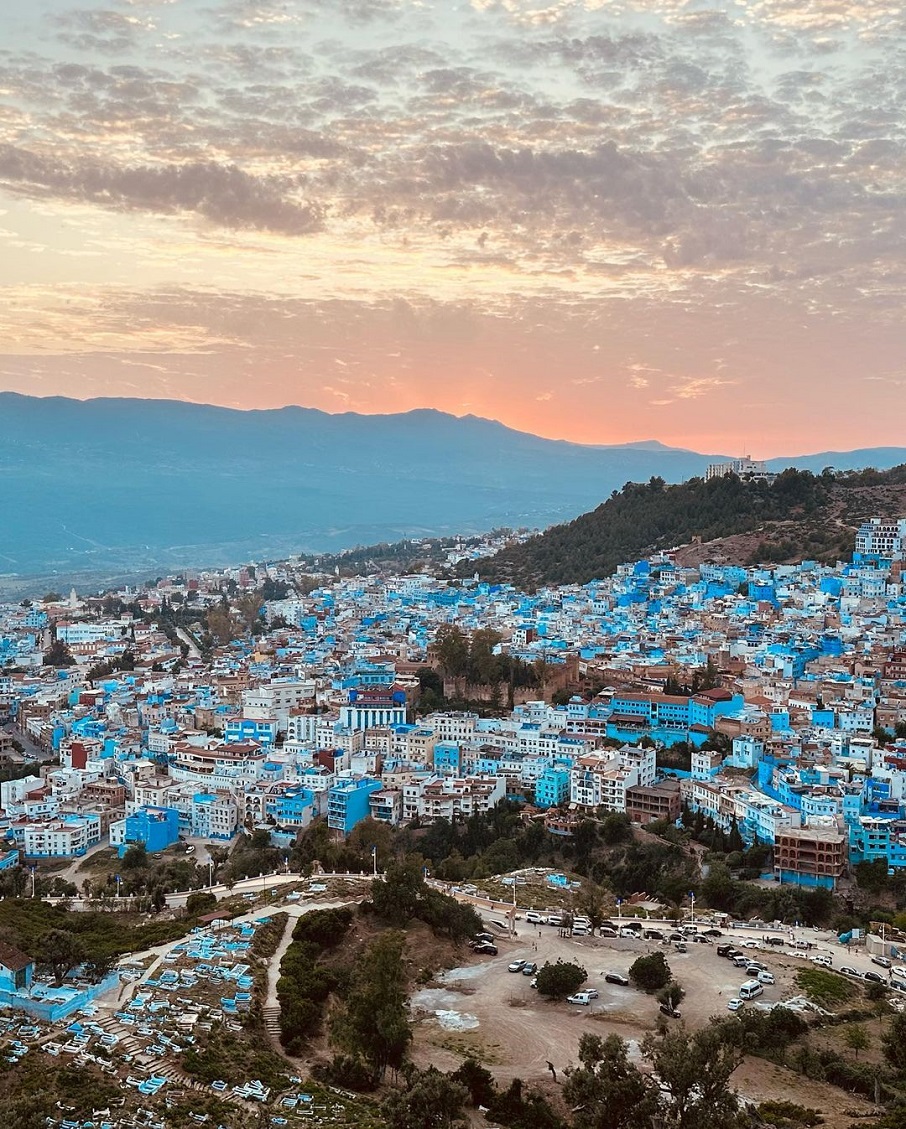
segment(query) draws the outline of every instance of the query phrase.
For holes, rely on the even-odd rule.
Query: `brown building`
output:
[[[626,813],[631,821],[644,824],[660,820],[667,820],[674,822],[680,817],[682,805],[679,782],[674,780],[668,780],[649,786],[633,786],[626,791]]]
[[[845,834],[830,828],[801,828],[778,831],[774,847],[774,870],[777,881],[821,886],[833,889],[844,872],[847,854]]]

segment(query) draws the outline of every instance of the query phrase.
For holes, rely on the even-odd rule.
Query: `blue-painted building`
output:
[[[381,782],[367,777],[357,778],[344,778],[337,781],[328,791],[328,825],[331,829],[341,831],[344,835],[349,833],[354,826],[369,815],[369,798],[372,793],[381,790],[383,786]]]
[[[279,725],[275,719],[269,719],[263,720],[238,717],[230,717],[224,725],[224,742],[229,743],[239,743],[254,742],[266,748],[270,748],[275,744]]]
[[[433,757],[433,765],[436,772],[445,775],[459,776],[461,772],[461,753],[458,745],[450,742],[437,742],[434,748]]]
[[[163,807],[143,807],[125,818],[124,840],[119,846],[118,851],[120,858],[124,855],[129,846],[142,843],[149,853],[161,852],[178,841],[179,835],[179,813],[175,808]]]
[[[568,800],[570,788],[570,774],[568,768],[552,766],[546,769],[538,778],[535,785],[535,805],[540,808],[548,808],[556,806]]]

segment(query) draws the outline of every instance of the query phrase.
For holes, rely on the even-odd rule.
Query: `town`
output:
[[[476,956],[514,942],[517,924],[550,922],[569,938],[612,938],[617,949],[648,940],[700,955],[730,920],[717,879],[744,876],[762,888],[829,896],[858,887],[877,893],[906,874],[906,519],[874,519],[860,527],[849,562],[745,567],[723,563],[683,565],[671,551],[624,565],[606,580],[528,592],[450,576],[443,567],[404,575],[318,573],[294,560],[183,574],[92,596],[56,593],[0,608],[0,888],[6,897],[67,908],[176,918],[191,908],[208,911],[154,945],[155,938],[86,974],[87,953],[39,955],[0,942],[0,1006],[14,1063],[27,1052],[29,1033],[53,1053],[87,1054],[92,1038],[108,1051],[144,1034],[145,1061],[187,1048],[200,1017],[233,1025],[252,1004],[255,948],[281,915],[360,901],[388,866],[387,836],[493,820],[504,808],[550,843],[575,852],[590,822],[643,835],[676,828],[720,838],[737,872],[713,866],[709,879],[688,871],[690,891],[627,890],[582,913],[571,895],[583,883],[549,868],[532,879],[513,841],[498,841],[491,885],[442,857],[423,867],[425,887],[466,899],[493,929],[472,945]],[[906,993],[906,969],[896,963],[906,937],[889,918],[846,930],[846,971]],[[335,1089],[316,1102],[295,1078],[272,1122],[285,1125],[318,1107],[322,1121],[343,1121],[351,1093]],[[738,937],[769,952],[773,943],[819,948],[818,922],[775,918]],[[145,1097],[189,1082],[169,1065],[127,1079]],[[209,1082],[247,1104],[269,1101],[272,1088],[259,1078]],[[736,1007],[776,983],[774,970],[733,949],[751,978]],[[444,566],[476,559],[499,545],[499,537],[446,546]],[[279,958],[263,993],[271,1032],[281,1031],[276,983]],[[178,1016],[150,990],[181,992]],[[652,918],[644,938],[620,918]],[[265,958],[282,953],[283,918]],[[157,1124],[149,1111],[145,1120],[98,1120],[97,1124]],[[516,971],[538,972],[531,949]],[[545,954],[564,954],[539,930]],[[597,990],[569,1000],[592,1006]],[[679,1015],[672,996],[661,1011]]]

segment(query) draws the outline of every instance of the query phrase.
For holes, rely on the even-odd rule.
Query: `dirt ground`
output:
[[[542,926],[511,939],[500,938],[497,958],[471,957],[411,997],[415,1028],[414,1057],[418,1065],[454,1069],[468,1054],[485,1062],[502,1083],[519,1076],[527,1081],[551,1080],[548,1063],[559,1073],[576,1059],[581,1033],[617,1034],[628,1041],[632,1057],[640,1057],[639,1042],[656,1027],[659,1014],[656,999],[634,989],[605,983],[605,972],[626,973],[637,956],[660,950],[665,953],[673,973],[687,993],[680,1007],[683,1019],[692,1029],[703,1025],[713,1016],[728,1016],[727,1003],[746,978],[745,972],[717,955],[715,945],[690,944],[684,955],[652,942],[625,939],[561,938],[551,927]],[[828,1110],[828,1125],[848,1126],[853,1120],[842,1111],[871,1108],[831,1087],[815,1084],[789,1071],[753,1059],[746,1061],[737,1073],[736,1084],[742,1096],[756,1100],[783,1098],[821,1109],[837,1103],[840,1111]],[[587,987],[597,988],[601,996],[587,1007],[543,1000],[530,986],[530,978],[507,970],[507,964],[518,958],[542,963],[559,959],[579,963],[588,971]],[[806,962],[768,950],[752,950],[752,957],[767,965],[778,983],[765,987],[764,995],[746,1007],[778,1002],[797,994],[793,976]]]

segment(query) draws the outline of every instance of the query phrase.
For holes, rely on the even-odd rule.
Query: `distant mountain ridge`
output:
[[[427,408],[394,415],[331,414],[302,407],[249,411],[162,400],[40,398],[0,392],[0,510],[7,519],[0,528],[0,573],[17,575],[175,569],[285,556],[302,551],[329,551],[407,537],[479,532],[502,526],[541,527],[575,518],[628,481],[647,481],[653,474],[675,483],[699,474],[719,456],[666,447],[655,440],[609,446],[587,446],[545,439],[475,416],[460,418]],[[883,449],[885,455],[863,452],[857,465],[887,465],[906,460],[906,450]],[[827,464],[831,455],[813,455],[789,461]],[[839,468],[849,456],[835,455]]]

